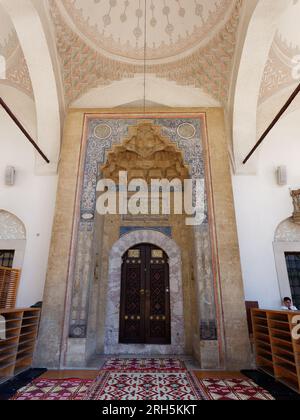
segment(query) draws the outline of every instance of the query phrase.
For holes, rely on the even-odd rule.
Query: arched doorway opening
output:
[[[125,344],[155,344],[166,345],[171,344],[171,322],[170,297],[169,261],[166,253],[160,248],[154,245],[148,244],[142,244],[132,248],[125,253],[123,257],[121,287],[120,312],[120,329],[119,342]]]
[[[184,299],[182,279],[182,260],[180,248],[172,239],[157,231],[140,229],[123,236],[112,247],[109,258],[108,285],[106,301],[106,307],[104,341],[104,354],[136,354],[140,355],[171,354],[186,354],[186,345],[184,313]],[[136,337],[128,344],[120,342],[121,332],[120,317],[130,315],[123,312],[126,306],[121,304],[122,296],[122,268],[124,271],[124,257],[132,257],[125,260],[131,262],[127,265],[134,268],[140,264],[132,264],[133,261],[139,263],[144,257],[148,266],[153,260],[152,272],[153,276],[161,269],[161,277],[157,278],[161,289],[163,284],[162,270],[166,270],[163,276],[167,274],[169,283],[164,282],[166,299],[170,301],[169,320],[159,320],[153,319],[152,321],[163,323],[165,328],[170,321],[170,337],[159,340],[153,338],[150,343],[140,342],[135,342]],[[142,282],[137,280],[141,277],[137,275],[133,295],[137,299],[141,298],[136,296],[137,292],[146,294],[146,289],[138,289]],[[167,312],[163,313],[164,309],[157,306],[157,317],[167,317]],[[147,251],[152,256],[161,256],[161,251],[164,258],[147,258]],[[133,313],[137,305],[133,305],[131,316],[142,316],[137,313]],[[137,253],[142,247],[141,258],[133,258]],[[154,317],[154,313],[150,315],[150,308],[144,314]],[[160,298],[164,295],[158,291],[158,295]],[[164,267],[163,260],[168,267]],[[131,303],[133,296],[129,296]],[[142,298],[146,302],[146,295]],[[156,324],[152,324],[155,331]],[[140,266],[137,270],[141,270]]]

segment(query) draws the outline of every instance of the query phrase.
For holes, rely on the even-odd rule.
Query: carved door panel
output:
[[[121,297],[120,320],[120,342],[130,344],[171,344],[170,294],[168,257],[162,250],[154,246],[144,244],[135,247],[126,253],[123,259],[122,274]]]

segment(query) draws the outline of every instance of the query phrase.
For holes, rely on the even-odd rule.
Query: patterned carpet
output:
[[[266,391],[262,388],[258,386],[253,382],[247,379],[206,379],[204,380],[198,379],[199,386],[201,387],[205,395],[206,399],[213,400],[253,400],[251,401],[260,400],[274,400],[274,398]]]
[[[89,388],[94,382],[91,380],[71,379],[59,380],[55,380],[37,379],[29,385],[19,391],[11,400],[84,400],[86,395]]]
[[[176,359],[111,359],[105,363],[96,380],[67,379],[63,380],[49,379],[37,379],[21,390],[14,396],[13,400],[103,400],[166,401],[235,400],[274,400],[270,394],[250,380],[246,379],[198,379],[196,374],[188,372],[183,361]]]
[[[108,372],[101,374],[87,393],[87,400],[124,400],[147,401],[161,401],[204,400],[204,395],[192,376],[187,372],[176,372],[172,373],[160,372],[143,373],[139,372],[132,373]]]
[[[161,359],[156,358],[140,359],[135,358],[127,359],[112,358],[107,361],[104,365],[101,370],[108,371],[133,372],[139,372],[162,371],[167,372],[182,371],[186,371],[186,367],[183,361],[176,359],[169,358]]]

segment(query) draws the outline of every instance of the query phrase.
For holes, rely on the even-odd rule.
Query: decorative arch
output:
[[[50,165],[38,158],[36,167],[37,173],[56,173],[60,152],[60,138],[61,134],[60,119],[60,112],[58,90],[51,56],[44,29],[38,12],[32,0],[22,0],[22,8],[18,0],[0,0],[0,3],[12,20],[15,29],[27,64],[32,84],[36,106],[38,141],[39,145],[50,160]]]
[[[14,251],[13,268],[21,269],[23,265],[26,243],[26,229],[24,224],[18,217],[11,213],[5,210],[0,209],[0,250],[7,250]]]
[[[5,240],[26,240],[26,231],[25,226],[21,220],[16,216],[9,212],[0,209],[0,241]]]
[[[285,253],[300,253],[300,224],[294,222],[292,217],[281,222],[276,229],[275,233],[274,242],[274,252],[279,286],[281,298],[288,296],[292,296],[290,283],[286,261]]]
[[[289,218],[280,223],[276,230],[275,235],[275,243],[280,242],[293,242],[291,243],[299,242],[300,244],[300,225],[296,223],[294,223],[292,218]]]
[[[109,262],[108,285],[106,315],[105,330],[105,346],[104,350],[105,354],[163,354],[184,354],[185,350],[185,335],[183,309],[182,261],[180,247],[171,239],[158,231],[140,230],[129,233],[118,240],[112,248],[109,257]],[[147,243],[158,246],[165,251],[169,258],[170,276],[171,312],[171,316],[172,344],[167,346],[137,345],[127,345],[119,344],[119,320],[121,285],[121,275],[122,257],[129,249],[138,244]]]
[[[257,157],[253,157],[245,167],[242,162],[257,140],[257,109],[262,77],[264,73],[265,67],[278,25],[279,20],[283,12],[289,5],[292,0],[260,0],[257,5],[252,16],[248,29],[242,52],[235,89],[235,93],[233,115],[233,144],[236,168],[237,172],[256,173],[257,167]]]
[[[81,96],[70,105],[75,108],[111,108],[123,106],[144,106],[145,89],[143,76],[136,75],[134,78],[126,78],[120,81],[112,82],[110,85],[93,88]],[[202,89],[189,86],[182,86],[172,81],[167,80],[163,78],[147,74],[146,81],[146,100],[151,103],[162,106],[171,107],[221,107],[221,102],[216,100]]]

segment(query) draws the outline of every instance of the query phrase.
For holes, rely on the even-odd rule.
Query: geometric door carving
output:
[[[147,244],[141,244],[127,251],[123,257],[121,289],[120,322],[120,335],[119,339],[120,343],[129,344],[156,344],[158,345],[171,344],[170,290],[169,269],[168,257],[164,251],[156,246]]]

